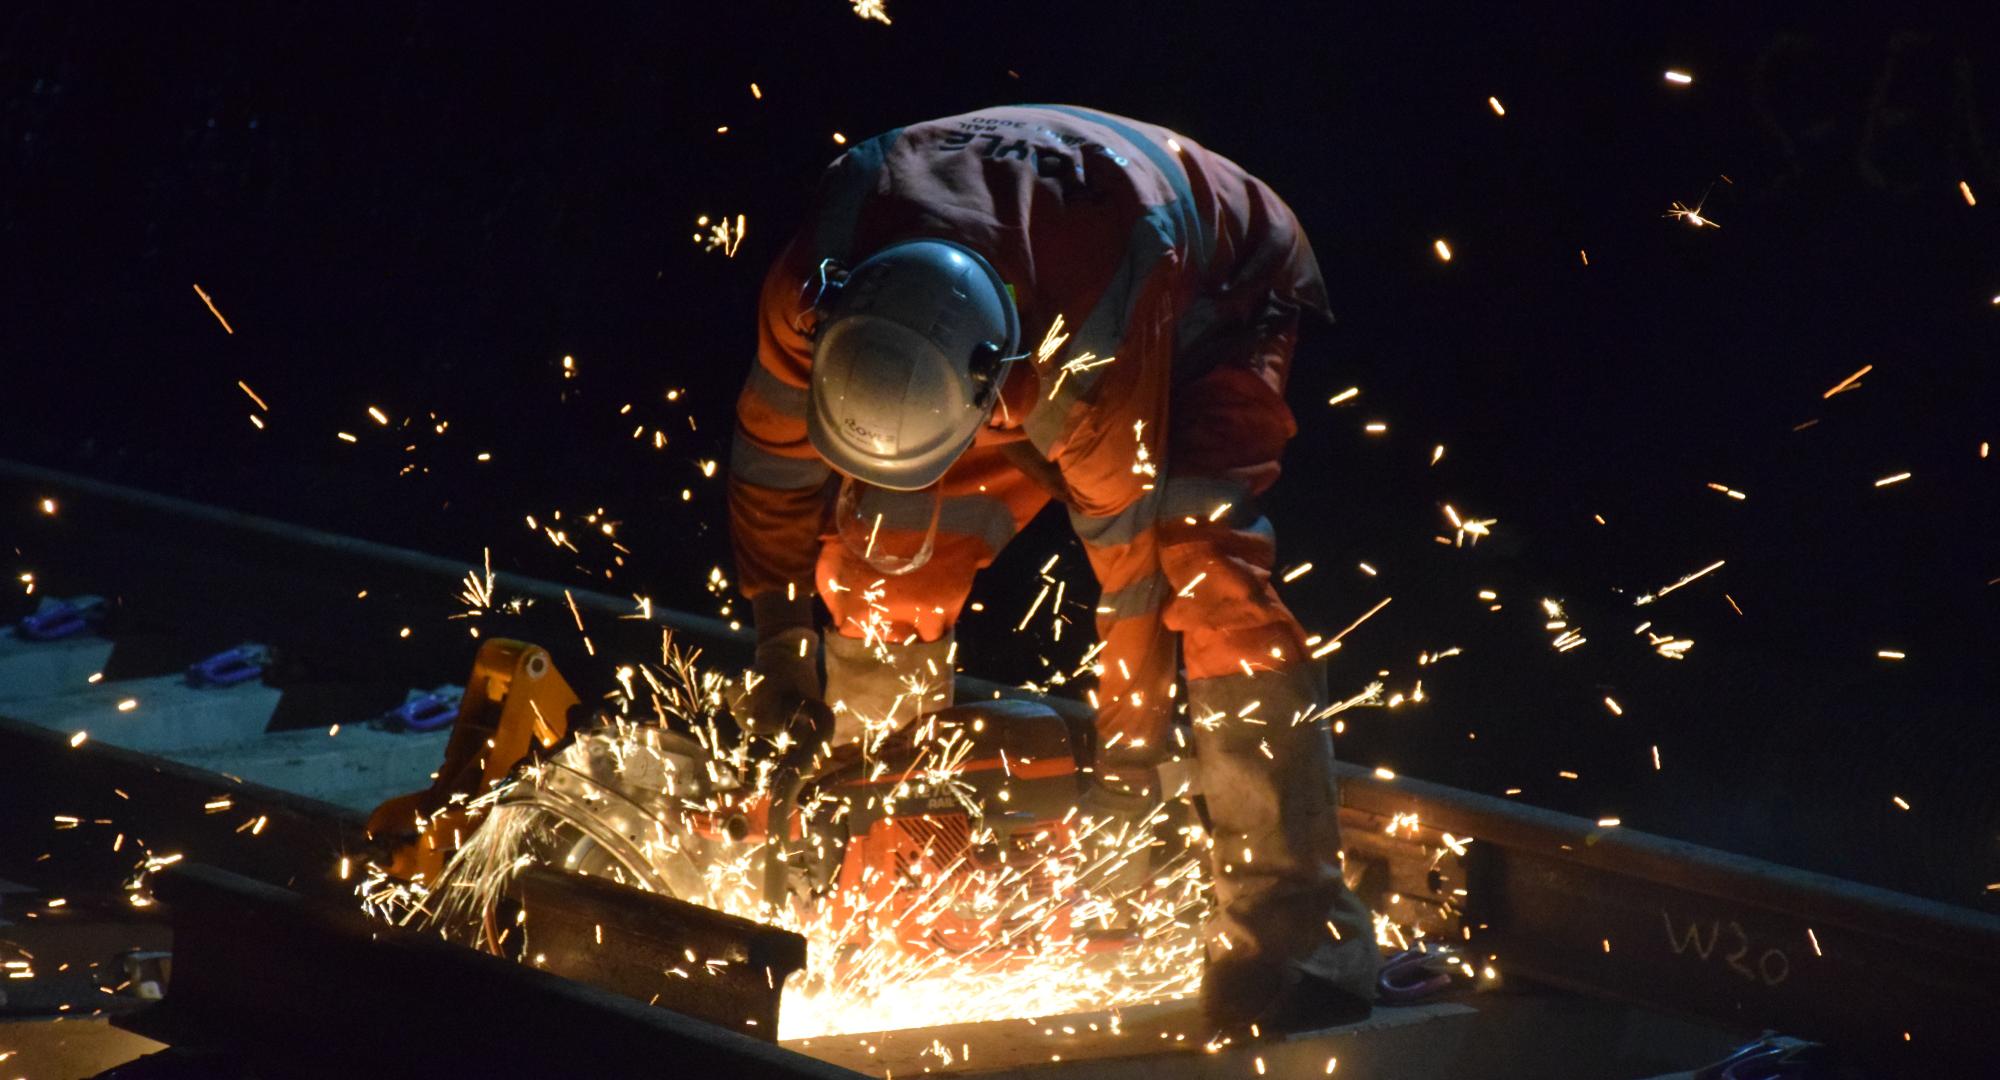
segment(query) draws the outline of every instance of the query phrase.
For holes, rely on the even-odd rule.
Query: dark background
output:
[[[2000,776],[1992,751],[2000,597],[1993,467],[1977,447],[2000,436],[1997,379],[2000,69],[1981,21],[1882,16],[1820,23],[1662,5],[1536,15],[1411,6],[1394,22],[1356,5],[890,1],[891,27],[862,21],[840,0],[570,6],[506,12],[487,6],[15,4],[0,29],[0,454],[474,561],[491,546],[496,565],[714,614],[708,571],[727,562],[721,487],[697,463],[726,456],[731,401],[751,355],[754,288],[836,145],[912,120],[1014,101],[1071,101],[1167,124],[1238,160],[1288,198],[1315,240],[1340,320],[1303,341],[1293,388],[1302,431],[1273,504],[1286,564],[1317,564],[1286,593],[1309,628],[1330,631],[1395,596],[1334,661],[1335,689],[1425,679],[1422,705],[1349,713],[1342,756],[1740,851],[1991,910],[2000,909]],[[1045,518],[983,580],[960,636],[974,672],[1017,681],[1071,663],[1088,641],[1089,575],[1059,521]],[[1048,553],[1073,584],[1064,640],[1013,633]],[[559,552],[524,523],[603,507],[631,553],[609,582],[610,541],[572,529],[582,553]],[[697,216],[743,214],[749,235],[732,259],[692,241]],[[1499,523],[1475,549],[1441,547],[1442,503]],[[1559,599],[1589,644],[1558,655],[1537,600]],[[1697,643],[1683,662],[1662,658],[1631,630],[1643,620]],[[1631,601],[1719,558],[1726,568],[1643,609]],[[253,428],[241,378],[268,403],[267,430]],[[1707,229],[1664,216],[1706,198]],[[1859,388],[1825,401],[1822,392],[1871,362]],[[1417,654],[1456,645],[1465,653],[1419,669]],[[191,287],[198,282],[236,331],[227,335]]]

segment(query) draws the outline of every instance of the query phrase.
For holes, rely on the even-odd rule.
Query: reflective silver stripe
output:
[[[1104,517],[1088,517],[1072,511],[1070,515],[1071,524],[1078,537],[1087,545],[1102,547],[1117,546],[1132,543],[1141,532],[1156,520],[1161,502],[1161,493],[1157,488],[1144,494],[1130,506],[1116,514]]]
[[[1120,620],[1150,614],[1160,609],[1165,594],[1169,588],[1169,583],[1163,574],[1155,573],[1147,578],[1124,588],[1103,593],[1098,604],[1099,619]]]
[[[1061,355],[1075,359],[1091,352],[1099,359],[1114,357],[1124,341],[1133,307],[1145,282],[1158,264],[1172,249],[1170,207],[1153,207],[1136,222],[1127,245],[1126,257],[1095,306],[1078,325]],[[1070,406],[1085,396],[1108,365],[1064,373],[1056,367],[1043,374],[1043,384],[1052,388],[1044,393],[1023,424],[1032,444],[1046,456],[1062,433]]]
[[[1014,535],[1015,525],[1011,512],[1003,501],[988,495],[962,495],[941,498],[938,515],[938,532],[971,537],[980,540],[991,552],[998,553]],[[927,526],[928,495],[920,493],[908,498],[897,498],[885,492],[877,505],[881,506],[882,525],[892,528],[913,531]]]
[[[1204,521],[1220,507],[1229,506],[1228,517],[1233,521],[1245,520],[1243,513],[1251,510],[1251,492],[1244,485],[1228,479],[1194,476],[1169,476],[1163,485],[1163,495],[1159,515],[1162,520],[1177,521],[1190,517]]]
[[[1011,512],[1002,500],[984,495],[950,496],[942,500],[939,515],[939,531],[976,537],[992,552],[998,553],[1011,539],[1015,531],[1015,523]]]
[[[808,389],[791,385],[783,381],[760,362],[754,362],[745,385],[775,411],[787,417],[802,419],[806,416],[808,404]]]
[[[753,485],[780,490],[796,490],[820,486],[825,483],[832,470],[818,458],[789,458],[769,452],[748,441],[739,431],[733,439],[730,462],[730,473],[734,478]]]

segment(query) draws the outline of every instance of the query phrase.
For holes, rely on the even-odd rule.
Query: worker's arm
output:
[[[1027,424],[1032,439],[1045,439],[1069,494],[1070,518],[1102,589],[1096,624],[1102,646],[1097,692],[1099,746],[1107,761],[1130,755],[1135,761],[1164,752],[1175,668],[1173,642],[1159,620],[1165,599],[1154,523],[1165,478],[1174,339],[1182,264],[1163,240],[1142,235],[1123,268],[1085,316],[1076,337],[1041,369],[1042,398]]]
[[[1073,514],[1102,519],[1133,510],[1156,485],[1164,456],[1181,264],[1163,237],[1140,232],[1119,271],[1085,310],[1065,315],[1077,329],[1068,343],[1046,360],[1036,360],[1041,394],[1025,425],[1032,442],[1059,470]]]
[[[795,239],[766,275],[759,306],[757,356],[738,399],[728,479],[728,496],[732,542],[740,588],[754,602],[767,594],[790,595],[792,606],[808,612],[831,474],[807,441],[805,417],[811,362],[810,344],[799,327],[802,288],[813,270],[804,243]],[[758,615],[782,610],[768,601],[758,606]]]
[[[815,593],[813,578],[828,501],[829,469],[812,450],[804,430],[811,347],[800,328],[803,286],[813,269],[803,241],[794,240],[767,273],[759,304],[757,357],[740,395],[727,484],[731,534],[740,587],[750,599],[758,642],[745,724],[759,730],[782,730],[802,702],[816,700],[820,693],[812,600]]]

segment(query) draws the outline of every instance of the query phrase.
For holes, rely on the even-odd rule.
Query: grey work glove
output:
[[[759,642],[752,669],[753,678],[748,695],[748,723],[743,725],[754,734],[774,735],[787,729],[798,710],[808,701],[818,702],[822,697],[821,681],[818,670],[818,636],[811,629],[789,629]]]
[[[862,737],[864,724],[900,729],[921,715],[950,707],[953,703],[952,634],[935,641],[883,646],[829,632],[825,637],[828,704],[837,706],[834,745],[843,745]]]
[[[807,702],[820,702],[823,693],[819,670],[819,636],[813,628],[811,600],[793,600],[776,593],[753,597],[752,604],[758,639],[748,687],[746,715],[738,723],[753,734],[774,735],[787,730],[799,708]]]

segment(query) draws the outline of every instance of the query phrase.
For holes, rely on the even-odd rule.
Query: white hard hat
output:
[[[846,476],[886,489],[910,492],[934,484],[970,445],[991,412],[1019,344],[1019,317],[1008,287],[985,259],[964,245],[937,239],[918,239],[887,246],[855,266],[823,308],[816,330],[807,419],[809,442],[825,461]]]

